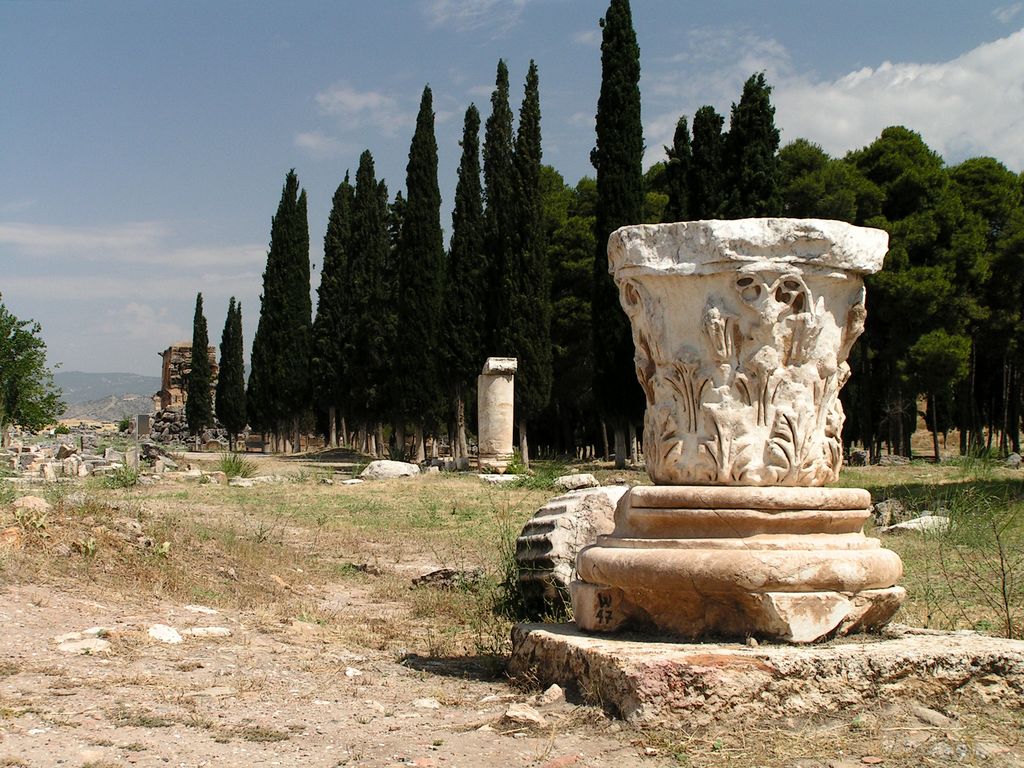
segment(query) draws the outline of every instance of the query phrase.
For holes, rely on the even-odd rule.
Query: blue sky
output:
[[[195,293],[203,292],[212,343],[218,343],[229,296],[240,298],[247,337],[254,332],[270,225],[287,169],[295,167],[310,199],[311,261],[319,266],[331,194],[365,147],[371,150],[392,195],[401,188],[421,88],[429,82],[434,94],[445,231],[449,231],[463,112],[474,101],[486,119],[498,57],[509,63],[516,112],[529,60],[536,59],[540,73],[544,159],[573,183],[587,173],[600,75],[598,21],[608,0],[380,0],[373,2],[82,1],[0,0],[0,293],[11,312],[41,322],[51,361],[66,370],[159,373],[157,353],[177,339],[190,338]],[[952,164],[974,155],[993,155],[1015,171],[1024,170],[1024,2],[973,0],[845,0],[715,0],[633,0],[634,21],[641,49],[643,112],[649,164],[661,158],[677,118],[709,103],[725,116],[749,74],[763,69],[775,88],[776,120],[785,142],[803,135],[836,155],[867,144],[888,124],[907,124]]]

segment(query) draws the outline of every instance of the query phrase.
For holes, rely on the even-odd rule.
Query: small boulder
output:
[[[856,451],[851,451],[850,453],[848,462],[850,466],[867,466],[869,458],[869,452],[862,450],[858,450]]]
[[[556,489],[563,491],[570,491],[588,488],[598,487],[600,484],[592,473],[578,473],[561,476],[555,479],[553,484]]]
[[[377,460],[370,463],[360,474],[360,478],[378,480],[420,475],[420,470],[418,465],[406,462],[387,460]]]
[[[1008,456],[1005,462],[1005,466],[1011,469],[1020,469],[1022,464],[1022,456],[1018,453],[1014,452]]]
[[[183,642],[182,636],[175,628],[162,624],[155,624],[149,628],[148,633],[149,637],[160,642],[168,644],[179,644]]]
[[[506,722],[514,725],[543,727],[548,723],[543,715],[535,709],[526,704],[518,703],[512,703],[505,712],[502,719]]]
[[[483,483],[493,485],[498,485],[510,483],[514,483],[522,479],[523,476],[514,474],[500,474],[491,473],[487,474],[479,474],[478,477]]]
[[[901,522],[909,518],[909,514],[904,504],[900,501],[896,499],[886,499],[873,505],[871,510],[874,520],[876,526],[881,527],[889,526],[895,523]]]

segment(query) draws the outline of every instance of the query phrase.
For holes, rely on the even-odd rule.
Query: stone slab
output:
[[[513,650],[508,673],[542,687],[558,683],[571,699],[596,703],[615,716],[645,724],[679,726],[707,725],[716,721],[743,722],[771,721],[794,715],[829,715],[872,702],[912,704],[948,696],[970,696],[990,704],[1024,707],[1024,642],[990,637],[970,632],[942,632],[892,625],[881,636],[863,635],[814,646],[764,645],[753,647],[737,643],[674,643],[583,635],[573,624],[520,624],[513,628]]]

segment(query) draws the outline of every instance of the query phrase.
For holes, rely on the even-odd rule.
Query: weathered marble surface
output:
[[[513,454],[514,398],[514,375],[517,369],[517,359],[492,357],[487,359],[477,380],[478,388],[478,420],[479,466],[482,471],[493,470],[504,472]]]
[[[648,470],[655,483],[793,486],[822,485],[836,481],[843,457],[840,436],[844,415],[837,394],[850,375],[846,356],[863,329],[866,316],[862,275],[880,270],[887,246],[887,233],[824,220],[751,219],[624,227],[611,235],[608,260],[633,330],[637,376],[648,398],[643,439]]]

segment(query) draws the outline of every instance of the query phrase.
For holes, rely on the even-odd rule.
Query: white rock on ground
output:
[[[896,535],[909,532],[932,533],[941,533],[949,529],[950,521],[948,517],[940,515],[923,515],[923,516],[878,529],[878,532]]]
[[[488,484],[497,485],[517,482],[524,476],[513,474],[484,474],[479,474],[478,477],[483,483]]]
[[[45,499],[35,496],[24,496],[14,500],[12,507],[16,510],[25,510],[23,511],[39,514],[45,514],[50,512],[54,509]]]
[[[199,637],[227,637],[231,636],[232,632],[228,627],[210,626],[208,627],[196,627],[185,629],[179,634],[184,636]]]
[[[182,636],[175,628],[162,624],[155,624],[149,628],[148,633],[149,637],[160,642],[171,644],[179,644],[183,642]]]
[[[371,462],[360,474],[360,477],[366,479],[391,479],[401,477],[414,476],[420,474],[420,468],[415,464],[404,462],[385,460],[379,460]]]

